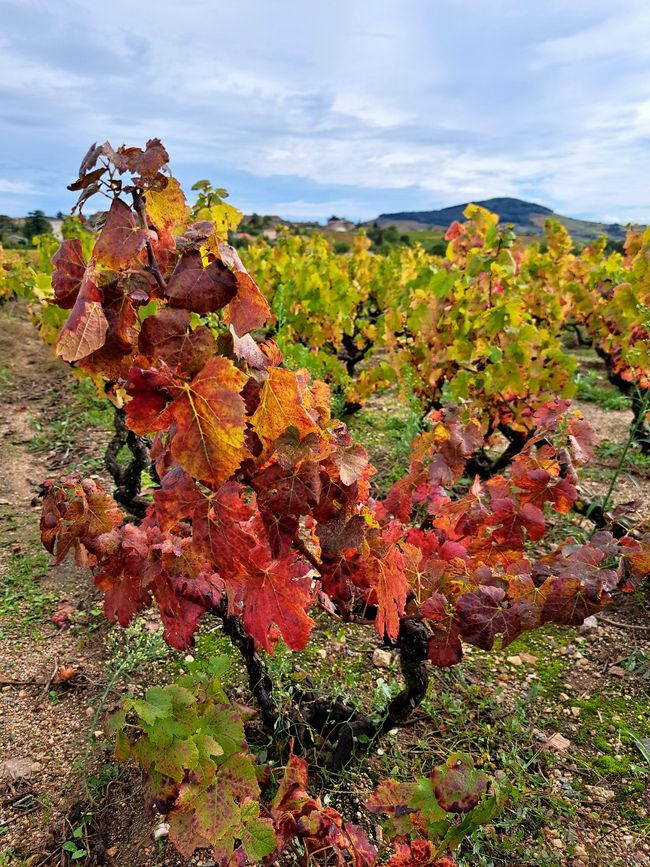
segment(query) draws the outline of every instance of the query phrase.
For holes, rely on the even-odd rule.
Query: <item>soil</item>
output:
[[[142,783],[134,771],[114,766],[102,729],[103,719],[127,687],[137,691],[156,680],[156,666],[145,665],[127,678],[110,678],[117,634],[97,610],[101,602],[87,575],[69,562],[53,568],[38,542],[39,490],[43,479],[72,470],[85,456],[102,455],[109,429],[79,427],[66,447],[54,437],[38,451],[32,447],[37,431],[52,431],[63,406],[74,407],[70,372],[38,337],[22,307],[10,303],[0,310],[0,384],[3,408],[0,427],[3,472],[0,478],[0,590],[7,587],[18,563],[30,568],[29,591],[0,622],[0,866],[70,865],[61,845],[74,839],[85,852],[75,863],[132,866],[213,863],[205,852],[186,862],[165,845],[155,845],[152,832],[163,820],[144,812]],[[470,647],[461,674],[434,672],[432,698],[405,727],[356,764],[347,780],[327,782],[336,789],[332,804],[352,810],[351,821],[362,821],[376,837],[376,824],[357,811],[379,776],[389,774],[409,754],[429,769],[455,747],[494,757],[513,717],[524,720],[512,739],[527,736],[526,759],[546,788],[541,796],[528,790],[517,797],[542,802],[533,819],[514,802],[506,814],[516,846],[510,850],[486,835],[482,838],[494,864],[650,866],[648,768],[633,743],[620,741],[623,721],[641,738],[649,737],[647,708],[650,683],[650,623],[647,600],[638,595],[617,598],[590,633],[559,629],[523,640],[500,653],[485,654]],[[395,670],[374,669],[370,660],[376,641],[368,631],[354,639],[321,631],[310,658],[298,661],[312,673],[321,665],[323,679],[351,676],[344,671],[354,661],[372,696],[373,689],[398,677]],[[628,435],[631,413],[604,411],[587,402],[579,407],[605,439],[622,443]],[[632,469],[613,494],[616,502],[639,498],[650,504],[650,478]],[[610,767],[602,762],[603,739],[619,742]],[[51,617],[66,602],[72,614],[60,629]],[[595,495],[604,493],[606,482],[592,477],[586,481]],[[477,863],[466,850],[462,864]],[[73,677],[61,678],[62,669],[74,669]],[[325,785],[323,777],[314,774],[314,786]]]

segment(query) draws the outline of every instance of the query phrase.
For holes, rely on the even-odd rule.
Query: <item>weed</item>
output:
[[[113,419],[113,408],[109,402],[97,396],[95,387],[90,379],[75,378],[67,386],[68,399],[58,402],[53,417],[45,421],[37,419],[33,422],[35,434],[29,447],[33,451],[40,451],[54,447],[63,452],[80,452],[74,448],[76,438],[82,432],[92,430],[112,431]],[[103,461],[98,455],[97,450],[93,449],[92,453],[78,460],[79,454],[75,454],[77,468],[83,466],[86,471],[101,468]]]
[[[39,552],[35,553],[21,553],[12,554],[9,560],[8,569],[2,577],[0,588],[0,620],[5,621],[0,634],[21,634],[29,631],[36,623],[42,619],[45,613],[54,603],[56,599],[55,595],[44,590],[38,580],[45,575],[50,562],[47,554]]]
[[[598,404],[605,410],[614,411],[623,411],[631,409],[631,400],[613,386],[601,375],[595,370],[576,373],[576,380],[577,390],[576,395],[577,399]]]
[[[632,444],[629,448],[626,449],[626,443],[618,443],[603,439],[597,449],[599,456],[606,459],[617,461],[623,459],[629,467],[646,472],[650,472],[650,455],[646,455]]]
[[[140,618],[134,620],[127,628],[113,630],[108,634],[106,643],[107,655],[107,661],[106,668],[109,675],[114,675],[117,669],[126,674],[142,667],[150,666],[172,657],[173,652],[162,638],[162,627],[157,627],[144,619]]]

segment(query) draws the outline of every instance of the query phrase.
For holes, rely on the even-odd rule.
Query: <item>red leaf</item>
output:
[[[63,630],[69,628],[70,624],[70,615],[76,610],[76,606],[72,603],[66,600],[64,600],[59,606],[51,618],[58,630]]]
[[[119,270],[127,267],[145,247],[147,241],[156,239],[155,232],[137,227],[134,216],[130,208],[121,199],[115,198],[111,206],[106,222],[94,247],[93,256],[96,261],[112,269]]]
[[[474,768],[474,762],[469,755],[462,753],[450,755],[444,765],[436,767],[432,773],[431,778],[436,798],[439,804],[446,812],[459,813],[467,813],[477,805],[481,796],[487,789],[487,777],[480,771]]]
[[[237,293],[230,303],[226,312],[226,321],[230,323],[239,337],[263,325],[270,316],[270,308],[267,301],[244,267],[235,249],[228,245],[220,244],[219,248],[223,259],[236,274],[237,284]]]
[[[189,384],[183,384],[182,394],[171,405],[169,411],[176,425],[176,431],[171,442],[171,452],[176,461],[194,477],[215,487],[221,486],[249,454],[244,442],[244,430],[246,422],[244,402],[240,393],[246,381],[246,375],[237,369],[231,361],[220,355],[212,358]]]
[[[95,576],[95,584],[104,594],[104,610],[106,618],[111,621],[117,619],[121,626],[126,627],[136,613],[147,608],[151,603],[151,591],[143,585],[145,567],[149,554],[149,543],[145,529],[132,524],[126,524],[122,529],[118,548]]]
[[[96,274],[94,267],[90,263],[84,274],[82,283],[70,315],[61,331],[56,344],[56,352],[64,361],[73,362],[84,358],[99,349],[104,345],[109,325],[102,306],[103,297],[95,282]]]
[[[169,425],[170,419],[165,411],[172,398],[173,383],[170,377],[154,369],[145,370],[135,367],[130,370],[126,391],[131,398],[126,407],[126,413],[130,429],[139,434],[144,435],[163,429]]]
[[[140,352],[153,360],[163,359],[170,368],[178,368],[192,375],[196,374],[215,353],[215,341],[211,331],[205,326],[200,326],[189,332],[190,314],[187,310],[164,309],[156,314],[145,318],[142,324],[138,343]]]
[[[568,428],[570,434],[569,439],[576,464],[583,464],[593,458],[594,454],[594,446],[598,444],[599,438],[596,432],[590,424],[585,419],[572,417],[569,422]]]
[[[470,643],[486,650],[492,649],[496,635],[507,633],[511,623],[507,610],[502,605],[505,599],[505,592],[500,588],[489,586],[479,586],[475,591],[461,595],[456,601],[456,608],[459,620],[459,631],[463,638]]]
[[[395,641],[399,632],[399,621],[404,612],[408,590],[408,582],[406,576],[403,556],[397,545],[391,543],[385,551],[380,550],[368,559],[366,566],[366,573],[376,594],[378,608],[375,622],[375,626],[380,636],[386,635]]]
[[[234,297],[237,290],[237,277],[221,260],[215,260],[204,268],[201,255],[198,250],[190,250],[182,255],[171,277],[167,287],[167,295],[172,307],[183,308],[204,314],[217,311],[226,305]]]
[[[272,560],[264,549],[260,546],[250,553],[251,570],[241,591],[241,599],[243,607],[243,622],[246,630],[267,652],[272,652],[272,644],[269,638],[269,631],[272,625],[277,625],[285,642],[292,650],[302,650],[308,642],[314,622],[306,613],[311,600],[311,579],[307,576],[308,568],[296,555],[290,555],[280,560]]]
[[[156,175],[162,167],[166,165],[169,161],[169,155],[158,138],[147,141],[144,151],[139,148],[120,149],[120,153],[124,154],[127,168],[131,173],[139,175],[143,177],[150,177]]]
[[[82,481],[74,477],[69,478],[63,477],[59,483],[50,485],[43,503],[40,525],[42,544],[51,553],[55,553],[55,562],[61,563],[72,548],[74,550],[78,565],[94,565],[97,553],[101,547],[102,539],[122,523],[123,514],[113,499],[93,481],[88,479]]]
[[[277,438],[291,427],[296,428],[301,439],[309,433],[319,433],[319,428],[308,409],[309,394],[302,377],[296,372],[279,368],[270,368],[268,372],[268,377],[261,390],[259,404],[251,419],[251,423],[263,444],[273,444]]]
[[[445,597],[438,593],[434,593],[420,606],[420,614],[428,621],[428,625],[431,632],[427,646],[427,658],[436,665],[442,667],[452,666],[460,662],[463,654],[461,642],[459,638],[457,626],[452,615],[448,614],[445,605]]]
[[[51,261],[54,268],[52,276],[52,287],[54,291],[57,305],[65,309],[69,309],[73,307],[82,284],[86,270],[86,264],[84,260],[81,242],[78,238],[64,240]]]

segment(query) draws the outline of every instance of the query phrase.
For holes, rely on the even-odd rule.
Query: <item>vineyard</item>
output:
[[[650,864],[650,596],[650,230],[629,233],[623,252],[607,252],[605,238],[579,249],[561,224],[548,220],[543,242],[522,241],[497,215],[472,204],[447,230],[444,256],[400,242],[376,252],[362,230],[345,253],[320,234],[280,230],[278,239],[233,246],[242,214],[205,180],[187,197],[171,172],[166,148],[155,138],[144,147],[92,146],[70,188],[80,199],[62,227],[63,241],[41,234],[30,251],[0,251],[0,312],[8,339],[0,354],[7,467],[0,491],[4,549],[0,570],[0,640],[6,661],[2,696],[9,755],[1,762],[0,865],[91,864],[224,865],[531,865]]]

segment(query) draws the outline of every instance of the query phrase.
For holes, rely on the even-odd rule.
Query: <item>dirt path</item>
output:
[[[105,744],[101,732],[106,703],[114,694],[104,695],[110,680],[109,631],[100,609],[101,602],[86,571],[78,570],[70,560],[56,568],[41,547],[38,531],[40,508],[39,489],[43,479],[72,470],[88,451],[101,454],[108,432],[94,426],[85,428],[82,406],[72,390],[70,372],[39,338],[24,311],[12,304],[0,309],[0,394],[3,410],[0,420],[0,448],[3,472],[0,478],[0,739],[0,865],[65,864],[60,847],[69,840],[93,853],[73,863],[122,865],[154,863],[141,860],[147,849],[154,853],[149,820],[144,817],[138,780],[115,778],[110,764],[102,767]],[[51,618],[66,603],[71,613],[61,630]],[[107,797],[112,803],[112,815],[106,815]],[[77,442],[71,449],[69,437]]]
[[[609,489],[610,479],[617,465],[620,449],[613,447],[626,442],[629,436],[633,417],[632,411],[606,410],[594,403],[575,401],[575,405],[592,425],[599,435],[601,447],[598,453],[590,463],[587,472],[583,474],[583,486],[593,497],[602,499]],[[636,466],[632,460],[628,460],[625,467],[618,477],[612,492],[612,497],[615,503],[625,503],[633,501],[641,501],[640,512],[645,518],[650,518],[650,461]],[[628,453],[633,457],[640,452],[633,447]],[[612,454],[606,454],[609,448]]]

